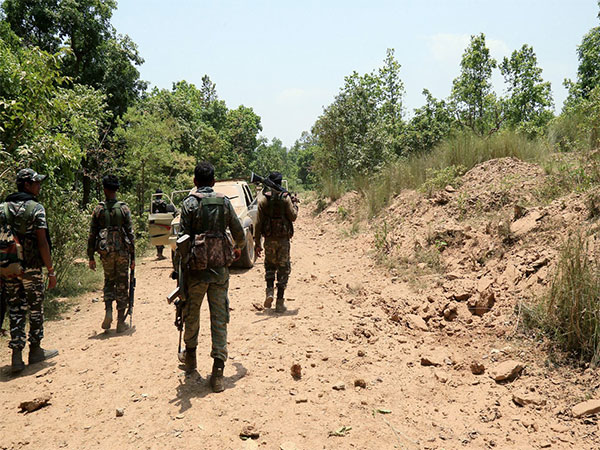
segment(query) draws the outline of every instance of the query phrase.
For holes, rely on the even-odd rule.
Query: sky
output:
[[[562,83],[565,78],[575,79],[578,65],[576,50],[586,32],[599,25],[597,0],[364,0],[304,0],[300,1],[236,0],[119,0],[112,22],[119,33],[129,35],[137,44],[145,63],[139,68],[142,78],[152,86],[171,89],[173,82],[185,80],[198,86],[206,73],[216,85],[218,96],[232,109],[240,105],[251,107],[261,118],[264,136],[269,139],[278,138],[288,147],[312,126],[325,107],[331,104],[344,83],[344,77],[355,71],[362,74],[381,68],[388,48],[393,48],[401,68],[400,75],[405,87],[404,103],[407,117],[424,103],[423,89],[428,88],[436,98],[448,98],[453,80],[459,75],[461,57],[472,35],[484,33],[493,58],[500,60],[525,44],[532,46],[546,81],[550,80],[557,113],[567,95]],[[492,80],[497,93],[503,93],[502,77],[497,70]]]

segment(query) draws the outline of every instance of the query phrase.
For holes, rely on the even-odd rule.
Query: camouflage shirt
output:
[[[45,208],[38,202],[36,198],[30,195],[22,193],[18,193],[7,197],[6,202],[12,218],[13,229],[21,240],[23,244],[25,265],[29,268],[40,268],[44,265],[38,248],[37,241],[36,230],[41,229],[48,230]],[[30,201],[35,203],[28,217],[25,217],[27,208]],[[0,209],[0,219],[3,223],[8,220],[4,216],[4,205]],[[29,200],[11,200],[28,195]],[[20,230],[24,224],[25,233],[21,235]],[[47,233],[48,241],[50,243],[49,237]]]
[[[89,260],[93,259],[100,230],[106,227],[105,210],[107,205],[110,212],[110,222],[115,224],[117,212],[113,207],[119,200],[109,200],[99,204],[94,210],[92,214],[91,221],[90,230],[88,239],[87,254]],[[134,237],[130,210],[126,204],[121,201],[122,222],[121,231],[123,235],[129,243],[129,252],[133,261],[135,258]]]
[[[280,196],[284,202],[284,213],[287,220],[291,223],[296,220],[298,213],[298,206],[293,202],[289,194],[282,194],[274,192],[271,190],[266,188],[258,195],[258,211],[257,220],[255,228],[255,243],[260,246],[261,238],[263,235],[263,229],[264,223],[269,219],[269,200],[274,196]]]
[[[199,208],[199,201],[196,197],[190,196],[184,200],[181,212],[181,219],[180,223],[179,236],[187,234],[193,237],[206,231],[202,229],[202,208]],[[245,236],[243,228],[235,211],[228,198],[224,198],[224,217],[225,227],[229,229],[238,248],[243,248],[245,245]],[[197,188],[194,191],[211,197],[215,195],[214,190],[210,187],[203,187]],[[218,229],[217,222],[218,216],[215,211],[208,219],[209,229]]]

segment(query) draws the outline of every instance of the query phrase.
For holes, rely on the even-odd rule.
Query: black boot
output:
[[[126,331],[130,328],[128,324],[125,321],[126,309],[116,311],[118,312],[118,318],[116,331],[117,333],[121,333]]]
[[[280,287],[278,287],[277,294],[276,306],[275,311],[278,313],[284,313],[287,309],[284,305],[284,288]]]
[[[51,358],[59,354],[58,350],[46,350],[42,348],[39,343],[37,344],[30,344],[30,348],[28,362],[31,365]]]
[[[22,349],[13,349],[12,352],[11,373],[15,374],[20,372],[25,369],[25,365],[22,358]]]
[[[192,373],[196,370],[197,366],[196,352],[196,348],[186,347],[185,351],[183,352],[185,368],[185,371],[188,375]]]
[[[108,302],[106,303],[105,304],[105,316],[101,326],[102,329],[106,330],[110,329],[112,322],[112,304]]]
[[[210,378],[210,384],[213,392],[218,393],[224,391],[224,375],[223,377],[224,369],[224,361],[218,358],[214,358],[214,360],[211,377]]]

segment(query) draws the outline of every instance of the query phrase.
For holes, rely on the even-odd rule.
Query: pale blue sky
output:
[[[135,0],[120,0],[112,22],[119,32],[132,36],[146,62],[140,69],[142,78],[160,88],[171,88],[173,82],[184,79],[200,87],[202,75],[208,74],[217,87],[217,93],[232,109],[243,103],[262,117],[263,135],[268,138],[279,137],[288,147],[306,130],[310,128],[325,106],[329,105],[343,84],[344,77],[355,70],[363,74],[381,66],[387,48],[395,48],[406,92],[404,101],[408,114],[423,104],[422,90],[427,87],[437,98],[446,98],[450,92],[452,81],[459,73],[460,58],[472,34],[485,33],[492,56],[499,60],[526,43],[533,47],[546,80],[551,82],[555,103],[559,109],[567,93],[561,84],[565,77],[575,78],[577,67],[576,49],[585,33],[599,24],[597,0],[422,0],[370,0],[249,1]],[[501,79],[498,73],[494,82],[500,94]]]

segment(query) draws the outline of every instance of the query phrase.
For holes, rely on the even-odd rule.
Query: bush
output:
[[[525,322],[526,326],[535,329],[539,329],[553,340],[558,347],[578,357],[595,365],[600,361],[600,308],[598,302],[600,295],[600,268],[597,262],[590,257],[585,238],[582,234],[573,234],[562,247],[555,275],[549,292],[534,306],[526,309]]]

